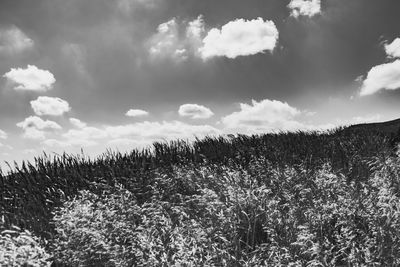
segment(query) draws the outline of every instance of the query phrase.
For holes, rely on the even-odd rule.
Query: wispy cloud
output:
[[[6,132],[0,129],[0,139],[7,139],[8,136]]]
[[[180,61],[184,61],[191,55],[198,55],[198,49],[202,43],[202,39],[205,30],[203,17],[201,15],[193,21],[179,21],[175,18],[159,25],[157,29],[157,33],[152,36],[149,42],[150,45],[149,50],[151,56],[157,58],[171,58]]]
[[[35,45],[34,44],[33,40],[28,37],[25,33],[15,26],[10,26],[12,27],[4,28],[0,29],[0,54],[8,54],[12,55],[23,51],[31,48]]]

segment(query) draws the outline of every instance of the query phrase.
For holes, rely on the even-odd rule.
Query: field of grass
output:
[[[394,136],[389,133],[359,129],[337,129],[325,133],[305,132],[207,138],[193,142],[176,141],[168,143],[155,143],[151,149],[122,154],[109,151],[95,160],[81,155],[43,156],[30,163],[26,162],[0,175],[0,248],[0,265],[11,266],[42,266],[52,264],[56,266],[400,266],[400,161]]]

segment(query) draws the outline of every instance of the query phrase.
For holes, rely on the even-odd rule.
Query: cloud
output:
[[[226,128],[226,132],[243,133],[260,133],[276,131],[290,131],[302,129],[309,129],[313,127],[307,126],[297,121],[296,118],[302,112],[288,104],[288,103],[275,100],[270,100],[266,99],[259,102],[252,100],[252,104],[240,103],[240,110],[222,118],[221,121]]]
[[[48,139],[44,141],[42,141],[42,145],[43,144],[50,147],[56,147],[61,148],[59,147],[63,148],[71,146],[72,145],[67,142],[60,141],[55,139]]]
[[[64,61],[70,61],[77,71],[79,73],[82,75],[88,76],[89,75],[86,69],[86,56],[87,52],[86,51],[85,46],[79,44],[73,43],[66,43],[62,46],[61,50],[65,58]]]
[[[6,132],[0,129],[0,139],[7,139],[8,136]]]
[[[400,59],[393,62],[388,63],[375,66],[371,68],[367,75],[366,79],[363,81],[360,93],[361,96],[371,95],[381,90],[396,90],[400,88]]]
[[[289,3],[288,7],[291,11],[291,15],[294,17],[305,16],[312,17],[320,13],[321,13],[321,1],[319,0],[293,0]]]
[[[138,123],[116,126],[110,126],[106,128],[107,133],[114,139],[125,138],[136,140],[149,140],[153,141],[162,140],[185,139],[191,139],[196,136],[200,137],[208,135],[213,135],[221,133],[219,130],[209,125],[194,125],[188,124],[178,121],[174,121],[152,122],[146,121]]]
[[[224,56],[230,58],[235,58],[239,56],[244,56],[253,55],[267,51],[271,51],[275,48],[279,34],[274,22],[257,18],[258,19],[250,20],[239,19],[226,23],[220,30],[215,28],[210,30],[207,35],[203,40],[203,47],[200,48],[201,55],[203,59],[219,56]]]
[[[194,55],[198,54],[198,49],[202,43],[202,38],[205,31],[203,18],[200,14],[195,20],[188,22],[184,21],[179,23],[176,18],[174,18],[166,22],[159,25],[157,29],[157,33],[150,38],[149,45],[149,51],[151,56],[155,58],[171,58],[179,61],[183,61],[187,59],[189,55]]]
[[[139,109],[131,109],[127,111],[125,115],[131,117],[135,117],[146,116],[150,113],[149,112]]]
[[[35,113],[35,114],[40,116],[42,115],[46,115],[59,116],[67,112],[71,109],[68,102],[59,98],[54,97],[40,96],[35,100],[31,101],[31,106]]]
[[[71,124],[77,128],[84,128],[88,125],[86,123],[81,121],[81,120],[74,118],[70,118],[69,120]]]
[[[157,29],[157,33],[152,37],[150,43],[151,43],[149,51],[152,56],[157,57],[173,57],[179,59],[186,59],[186,51],[180,42],[179,37],[179,30],[177,22],[175,18],[170,20],[170,21],[160,24]]]
[[[392,43],[388,44],[385,45],[385,51],[388,56],[394,58],[400,58],[400,38],[396,38]]]
[[[181,105],[178,112],[180,116],[185,117],[189,117],[192,119],[206,119],[212,117],[214,114],[210,109],[204,106],[196,104],[183,104],[185,105]]]
[[[22,90],[42,92],[50,90],[55,82],[56,81],[53,74],[47,70],[42,70],[33,65],[28,65],[26,69],[18,68],[11,68],[11,70],[2,76],[8,79],[8,80],[16,85],[14,88],[16,90]]]
[[[157,33],[150,38],[149,45],[149,49],[150,55],[154,58],[171,58],[181,62],[187,60],[190,56],[205,59],[213,57],[222,56],[233,58],[261,53],[267,51],[271,51],[275,48],[279,34],[275,24],[271,21],[265,21],[261,18],[250,20],[238,19],[227,23],[220,29],[214,28],[207,32],[205,28],[204,17],[201,15],[191,21],[179,21],[175,18],[159,25],[157,29]]]
[[[45,135],[46,131],[59,130],[63,128],[60,125],[53,121],[48,120],[44,120],[39,117],[35,116],[30,116],[23,121],[16,124],[16,125],[24,130],[24,134],[23,137],[29,139],[45,139]]]
[[[59,140],[55,139],[49,139],[42,142],[45,146],[62,148],[71,147],[86,147],[98,145],[109,145],[113,147],[123,148],[124,145],[134,146],[140,148],[150,145],[156,141],[160,141],[182,139],[188,139],[192,140],[195,137],[204,137],[210,135],[216,135],[221,134],[221,131],[209,125],[194,125],[188,124],[178,121],[174,121],[152,122],[146,121],[144,122],[112,126],[106,126],[98,127],[88,126],[78,129],[71,129],[64,133]]]
[[[32,40],[23,33],[20,29],[15,26],[12,26],[6,29],[0,29],[0,54],[4,53],[7,54],[13,54],[21,52],[28,49],[32,48],[34,44],[33,40]]]

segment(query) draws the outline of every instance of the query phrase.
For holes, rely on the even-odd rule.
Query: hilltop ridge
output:
[[[346,128],[346,130],[370,130],[382,132],[392,134],[399,134],[400,132],[400,118],[398,119],[383,122],[369,123],[364,123],[352,125]]]

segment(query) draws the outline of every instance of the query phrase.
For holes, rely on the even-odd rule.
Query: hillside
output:
[[[400,119],[397,119],[389,121],[374,123],[367,123],[352,125],[346,128],[349,131],[357,130],[374,131],[378,131],[386,133],[395,135],[396,134],[400,134]]]
[[[41,266],[52,262],[69,266],[322,266],[354,265],[395,266],[400,264],[400,161],[397,153],[393,153],[391,129],[396,122],[378,124],[353,126],[346,130],[340,129],[325,133],[305,132],[210,138],[192,142],[178,141],[154,144],[153,148],[124,154],[109,152],[96,159],[67,155],[52,157],[44,155],[31,163],[26,162],[0,177],[1,245],[6,248],[4,256],[0,257],[0,265],[20,265],[29,261]]]

